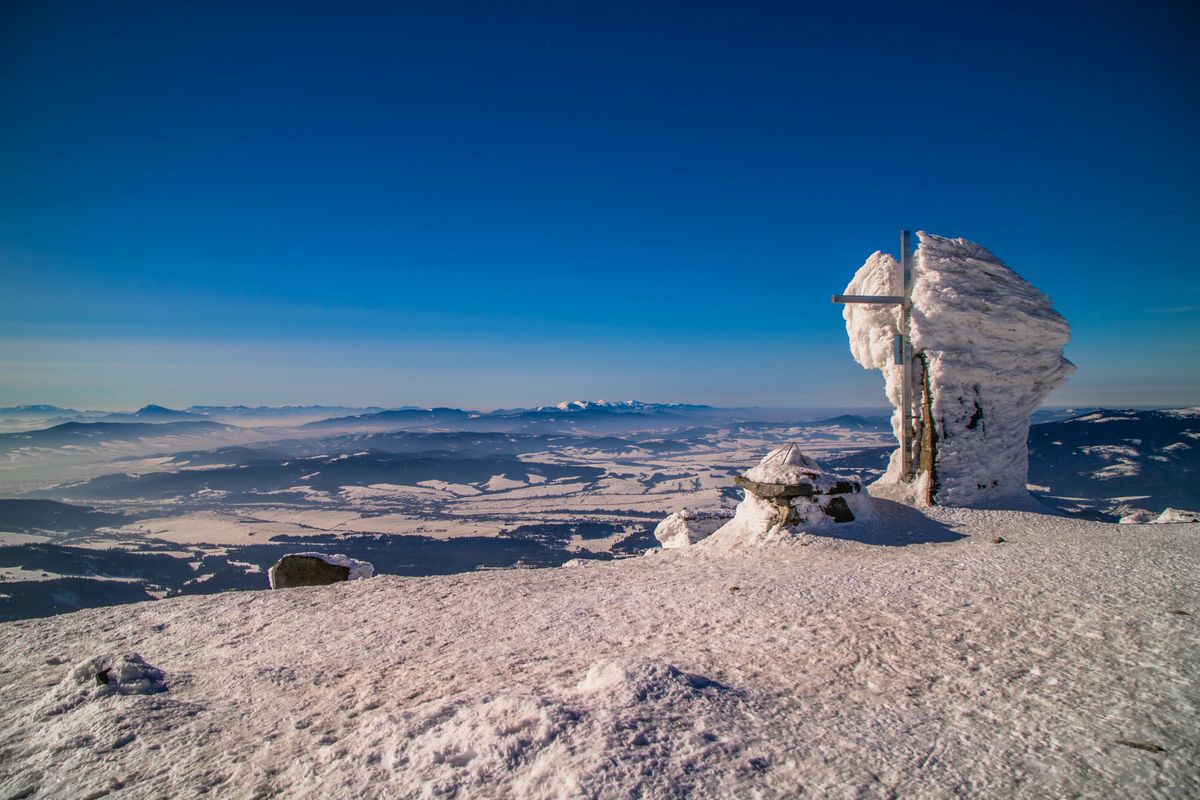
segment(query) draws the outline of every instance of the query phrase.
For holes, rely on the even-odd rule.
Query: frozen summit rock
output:
[[[315,552],[305,552],[286,555],[270,568],[268,574],[269,583],[272,589],[278,589],[305,586],[314,586],[373,577],[373,565],[367,562],[351,558],[342,554],[331,554]]]
[[[707,512],[690,509],[684,509],[671,514],[657,525],[654,534],[663,549],[673,549],[686,547],[707,538],[729,519],[727,512],[723,514],[716,511]]]
[[[687,509],[670,515],[656,526],[655,534],[664,549],[681,548],[699,543],[719,549],[767,544],[796,538],[808,529],[832,523],[852,522],[869,513],[870,498],[860,494],[860,484],[852,478],[825,472],[793,442],[774,449],[735,482],[743,489],[743,498],[730,518],[728,512],[697,512]]]
[[[1136,509],[1120,517],[1119,522],[1126,524],[1163,524],[1200,523],[1200,512],[1168,507],[1158,514],[1148,510]]]
[[[53,716],[64,713],[90,701],[117,695],[135,695],[160,693],[167,690],[165,676],[162,670],[148,663],[137,653],[111,653],[85,659],[72,667],[65,677],[43,697],[40,710],[44,716]]]
[[[872,488],[872,493],[919,504],[970,506],[1027,494],[1028,453],[1027,442],[1030,417],[1050,392],[1062,384],[1075,368],[1062,354],[1070,338],[1070,327],[1045,295],[982,246],[960,238],[947,238],[922,232],[912,267],[911,335],[914,358],[913,415],[915,420],[914,463],[918,465],[916,479],[910,482],[901,473],[899,452],[894,453],[888,471]],[[843,309],[852,355],[865,368],[883,371],[887,396],[895,409],[891,423],[899,438],[902,427],[902,367],[893,361],[893,336],[899,331],[900,309],[890,305],[847,304]],[[845,293],[864,295],[898,295],[902,293],[900,267],[893,256],[877,252],[858,270]]]

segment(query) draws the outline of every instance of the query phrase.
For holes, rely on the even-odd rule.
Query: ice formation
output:
[[[689,509],[683,509],[668,516],[657,525],[654,534],[664,549],[674,549],[688,546],[706,538],[719,528],[730,517],[714,512],[707,513]]]
[[[1169,507],[1157,515],[1153,511],[1141,510],[1136,510],[1121,517],[1118,522],[1125,524],[1166,524],[1189,523],[1200,523],[1200,512],[1173,508]]]
[[[914,357],[913,400],[915,480],[909,481],[902,475],[899,451],[894,452],[886,474],[872,488],[872,493],[917,503],[958,506],[977,505],[1026,494],[1028,420],[1047,395],[1066,380],[1075,367],[1061,353],[1071,336],[1067,322],[1051,305],[1050,299],[978,244],[922,232],[912,268],[910,332]],[[899,439],[902,427],[902,368],[893,360],[893,337],[899,330],[900,309],[894,305],[847,304],[843,310],[853,356],[866,369],[881,369],[886,379],[886,393],[895,410],[891,421]],[[900,266],[892,256],[877,252],[858,270],[845,292],[860,295],[902,295]]]
[[[137,653],[113,653],[86,659],[76,664],[43,698],[40,709],[45,716],[52,716],[66,712],[86,702],[114,695],[152,694],[168,690],[163,671],[148,663]]]

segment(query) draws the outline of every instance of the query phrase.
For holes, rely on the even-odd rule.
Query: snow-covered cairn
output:
[[[664,549],[684,547],[708,538],[714,545],[723,547],[772,542],[792,536],[800,529],[835,523],[852,522],[866,511],[858,482],[852,478],[824,472],[817,463],[805,455],[794,442],[774,449],[757,465],[735,480],[745,493],[732,518],[685,509],[669,516],[656,527],[655,534]]]
[[[1061,385],[1075,368],[1061,353],[1070,338],[1069,324],[1051,305],[1050,299],[981,246],[962,239],[950,239],[922,232],[912,268],[911,340],[914,357],[913,399],[915,480],[904,480],[899,451],[894,452],[887,472],[871,489],[873,494],[920,504],[974,505],[1025,494],[1028,468],[1027,438],[1030,416],[1052,390]],[[893,336],[899,331],[899,307],[849,304],[843,310],[853,356],[865,368],[882,370],[886,381],[886,393],[895,410],[891,421],[899,439],[902,429],[902,367],[893,363]],[[900,267],[893,256],[876,251],[856,273],[845,293],[860,295],[902,295]]]

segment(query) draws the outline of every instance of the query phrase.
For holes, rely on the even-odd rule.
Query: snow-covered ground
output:
[[[835,526],[839,539],[819,536],[721,553],[701,546],[616,562],[588,562],[566,569],[493,571],[426,578],[380,577],[327,587],[183,597],[1,625],[0,797],[125,797],[800,797],[1184,797],[1200,795],[1200,584],[1200,525],[1110,525],[1016,511],[912,510],[883,501],[871,522]],[[94,681],[103,664],[109,684]]]

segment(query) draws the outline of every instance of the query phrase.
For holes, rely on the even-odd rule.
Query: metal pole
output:
[[[911,281],[910,232],[906,229],[901,233],[901,257],[902,283],[901,294],[904,299],[900,304],[900,323],[902,367],[901,407],[902,421],[901,465],[903,479],[912,478],[913,433],[912,416],[912,348],[910,334]]]

